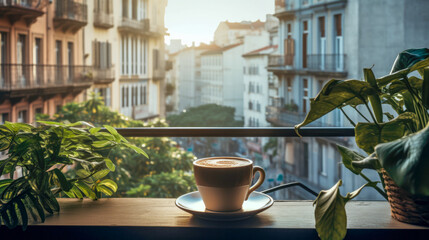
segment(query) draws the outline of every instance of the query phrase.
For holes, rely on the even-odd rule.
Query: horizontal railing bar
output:
[[[118,132],[125,137],[299,137],[296,133],[294,127],[283,127],[261,128],[251,128],[245,127],[241,128],[235,127],[215,127],[211,128],[203,127],[156,127],[152,128],[117,128]],[[299,132],[302,137],[354,137],[354,128],[330,127],[307,127],[299,130]]]

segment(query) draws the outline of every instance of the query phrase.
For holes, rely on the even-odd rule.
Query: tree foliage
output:
[[[192,160],[196,159],[193,154],[185,151],[176,145],[178,144],[169,138],[161,138],[148,137],[144,138],[127,138],[128,141],[144,151],[148,157],[146,157],[129,148],[121,147],[116,148],[110,152],[109,158],[116,167],[116,171],[110,172],[108,176],[116,181],[118,187],[118,191],[112,195],[115,197],[177,197],[190,191],[196,190],[195,183],[190,173],[192,169]],[[131,119],[111,110],[104,104],[103,99],[95,94],[91,94],[90,100],[80,103],[69,103],[62,107],[58,113],[50,120],[54,121],[67,122],[79,119],[85,120],[97,126],[101,126],[107,124],[113,127],[166,127],[168,126],[164,120],[158,119],[146,123],[141,121]]]
[[[242,127],[244,122],[240,121],[236,121],[234,118],[235,110],[233,107],[222,106],[214,104],[208,104],[197,107],[188,109],[184,112],[180,114],[168,116],[167,120],[172,127]]]

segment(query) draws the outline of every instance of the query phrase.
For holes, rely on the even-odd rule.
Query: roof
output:
[[[254,50],[243,55],[243,57],[255,56],[259,55],[263,55],[272,53],[273,52],[269,50],[276,50],[278,47],[278,45],[270,45],[256,50]]]
[[[234,29],[255,29],[264,28],[265,24],[266,23],[259,20],[258,20],[254,22],[231,22],[227,21],[223,22],[229,27],[227,28]]]
[[[218,47],[215,49],[207,51],[201,54],[202,55],[208,55],[219,54],[223,53],[223,52],[236,47],[244,44],[242,43],[236,43],[238,44],[234,44],[223,47]]]

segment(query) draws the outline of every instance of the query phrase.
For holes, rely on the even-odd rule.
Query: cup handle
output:
[[[247,200],[251,193],[259,187],[260,187],[263,182],[265,178],[265,172],[262,168],[258,166],[254,166],[253,169],[252,180],[255,176],[256,172],[259,172],[260,174],[258,181],[252,186],[249,189],[245,200]]]

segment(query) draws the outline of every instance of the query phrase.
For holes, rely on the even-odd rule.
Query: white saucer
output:
[[[185,211],[192,214],[197,217],[207,220],[220,221],[233,221],[246,219],[251,217],[267,209],[272,206],[274,202],[272,198],[265,194],[258,192],[252,192],[249,197],[247,201],[244,202],[241,210],[230,212],[219,212],[208,210],[206,209],[203,201],[199,192],[197,191],[180,196],[175,202],[176,206]]]

